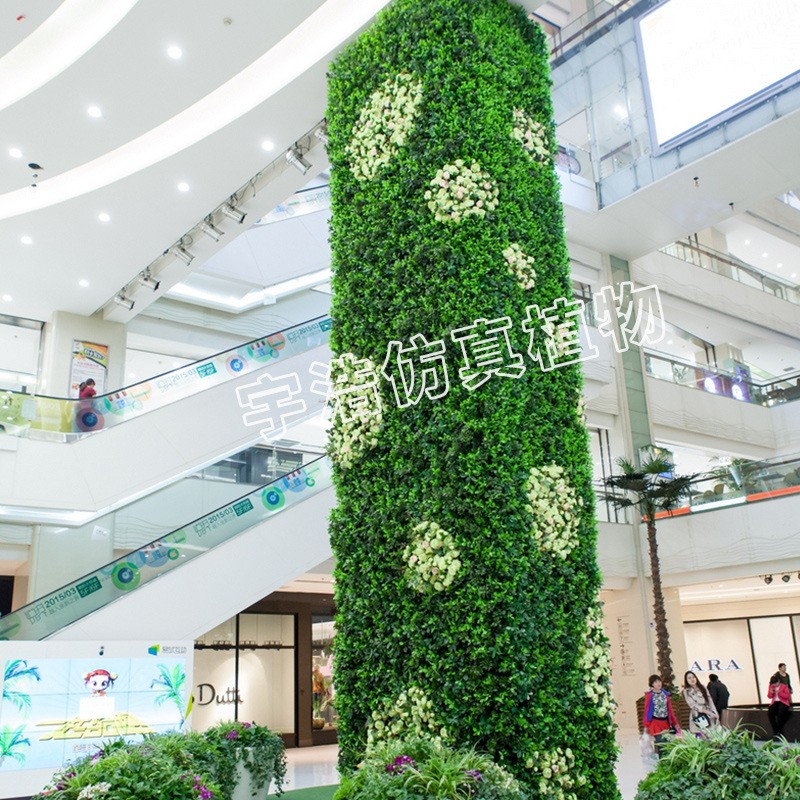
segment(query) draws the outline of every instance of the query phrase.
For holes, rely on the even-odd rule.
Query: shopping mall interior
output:
[[[194,727],[201,729],[223,718],[253,719],[280,732],[289,748],[336,744],[332,651],[335,609],[327,515],[336,502],[326,452],[331,283],[329,165],[326,158],[326,68],[338,52],[372,21],[387,0],[308,0],[302,3],[12,0],[0,30],[0,636],[15,643],[193,642]],[[582,343],[597,354],[582,363],[597,503],[599,564],[620,736],[636,738],[636,704],[656,667],[647,545],[641,520],[615,504],[604,481],[649,443],[671,452],[677,474],[697,474],[691,494],[675,513],[658,520],[661,566],[675,669],[723,676],[734,705],[763,705],[768,678],[780,661],[800,676],[800,138],[800,62],[788,36],[800,26],[800,10],[783,1],[781,13],[752,27],[753,5],[727,0],[728,24],[685,0],[614,2],[602,0],[527,0],[521,4],[549,36],[561,190],[575,299],[583,303]],[[609,337],[602,290],[622,281],[651,292],[650,336],[641,345]],[[79,384],[93,378],[97,397],[78,399]],[[287,411],[274,419],[265,410],[273,400]]]

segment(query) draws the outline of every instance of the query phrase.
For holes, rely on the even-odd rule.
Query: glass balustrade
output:
[[[189,396],[312,349],[328,342],[333,320],[328,316],[322,316],[285,329],[115,391],[88,399],[73,399],[6,391],[0,392],[0,432],[16,436],[31,436],[69,441],[122,423]]]
[[[775,275],[764,272],[734,256],[688,242],[679,241],[662,248],[661,252],[683,261],[716,273],[750,287],[774,296],[780,299],[800,305],[800,287]]]
[[[737,400],[769,407],[800,399],[800,373],[761,382],[749,380],[742,374],[738,374],[703,365],[682,361],[663,354],[645,351],[645,371],[651,377]]]
[[[40,640],[52,634],[188,562],[206,553],[218,545],[331,487],[331,464],[325,456],[310,462],[303,467],[249,493],[81,577],[0,618],[0,640]]]

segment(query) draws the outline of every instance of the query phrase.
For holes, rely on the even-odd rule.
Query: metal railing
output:
[[[666,246],[660,251],[670,256],[705,269],[784,300],[800,305],[800,287],[773,274],[767,273],[731,255],[717,251],[711,248],[684,241],[679,241]]]

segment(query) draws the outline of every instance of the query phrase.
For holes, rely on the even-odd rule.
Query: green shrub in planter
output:
[[[161,800],[230,800],[237,783],[239,763],[249,772],[251,790],[265,793],[271,779],[275,781],[276,794],[281,794],[286,770],[283,740],[267,728],[247,723],[227,722],[218,724],[204,733],[171,733],[148,736],[143,742],[129,743],[121,739],[110,742],[94,754],[57,771],[46,790],[35,796],[34,800],[88,800],[95,798],[110,800],[140,800],[154,798]]]
[[[751,733],[717,727],[700,736],[688,734],[670,739],[663,747],[662,756],[655,770],[640,783],[635,800],[800,800],[800,746],[784,743],[769,743],[757,747]]]
[[[404,798],[423,798],[433,800],[526,800],[520,784],[506,771],[497,766],[490,757],[471,750],[456,750],[423,739],[397,740],[371,748],[365,761],[352,776],[344,778],[333,800],[400,800]]]
[[[581,800],[611,800],[618,797],[613,769],[615,752],[607,643],[601,627],[591,464],[582,409],[580,364],[568,335],[572,290],[554,157],[556,151],[545,35],[509,0],[394,0],[371,27],[330,65],[328,124],[332,206],[332,350],[341,362],[331,370],[335,389],[354,390],[341,401],[381,398],[380,415],[335,414],[330,440],[338,505],[331,515],[331,540],[336,559],[336,701],[343,772],[355,768],[369,744],[411,734],[485,751],[531,790],[552,782],[552,796]],[[542,328],[549,309],[557,320],[550,339]],[[415,364],[415,380],[408,380],[407,362]]]

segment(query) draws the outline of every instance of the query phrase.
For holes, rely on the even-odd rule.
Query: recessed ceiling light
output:
[[[12,296],[11,296],[7,294],[3,294],[1,299],[5,302],[10,302],[13,300]]]
[[[79,282],[79,286],[83,288],[87,288],[89,285],[89,281],[85,279],[81,279]]]
[[[177,187],[180,192],[188,192],[190,189],[190,185],[186,182],[182,181],[177,184]]]
[[[29,235],[23,235],[20,240],[22,244],[28,245],[32,244],[33,240],[32,239]]]
[[[9,149],[9,155],[14,158],[21,158],[23,154],[21,150],[17,147],[13,147]]]
[[[99,212],[98,217],[99,221],[104,222],[104,223],[109,222],[111,218],[109,214],[105,212]]]
[[[747,239],[743,241],[745,245],[749,245],[751,240]]]
[[[172,45],[167,48],[167,53],[170,58],[177,60],[181,58],[183,54],[182,49],[176,45]]]
[[[265,140],[260,144],[263,150],[268,152],[273,150],[275,146],[273,142],[269,140]]]
[[[98,118],[102,117],[102,111],[98,106],[92,105],[87,108],[87,112],[90,117],[94,118]]]
[[[762,254],[762,258],[767,258],[768,256],[768,252],[764,251]]]
[[[674,344],[673,343],[673,340],[669,339],[667,343],[670,345]]]
[[[782,268],[783,265],[782,262],[780,262],[777,264],[777,268]]]

